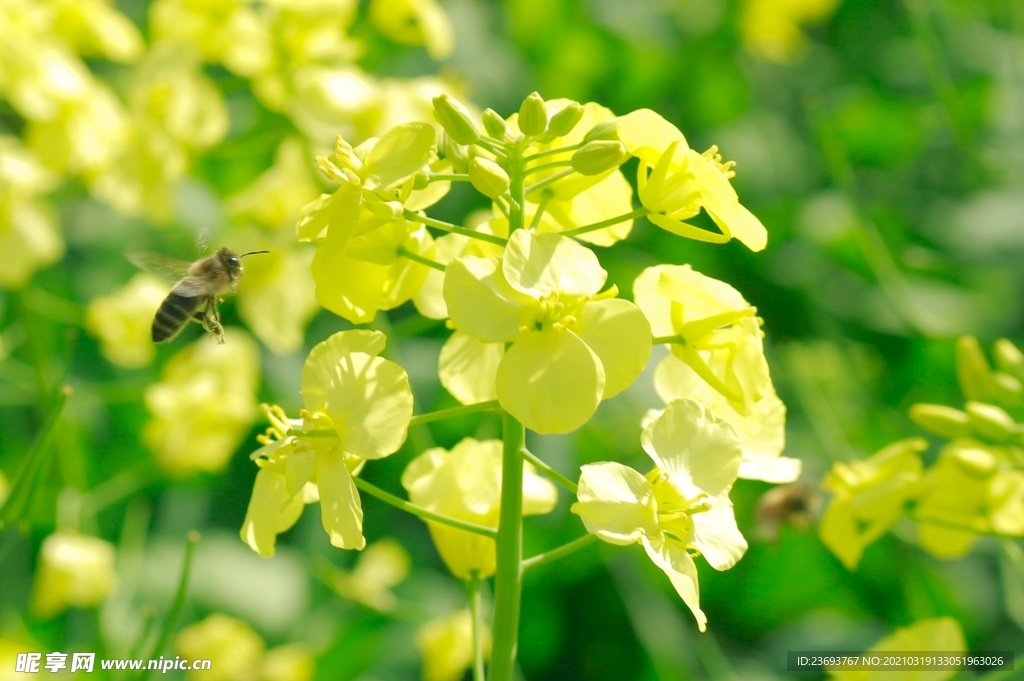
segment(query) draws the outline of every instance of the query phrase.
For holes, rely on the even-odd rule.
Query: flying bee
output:
[[[804,483],[799,482],[776,487],[769,490],[759,498],[756,508],[758,524],[757,533],[762,539],[778,540],[780,526],[787,525],[798,530],[803,530],[812,526],[820,506],[820,498],[812,487]]]
[[[222,294],[234,291],[244,272],[241,259],[249,255],[264,253],[269,251],[253,251],[239,255],[225,247],[192,263],[185,262],[150,252],[131,253],[126,256],[132,263],[144,270],[155,272],[177,282],[158,308],[152,324],[152,338],[155,343],[168,342],[178,335],[190,320],[198,322],[220,344],[224,344],[224,335],[217,304],[223,301]]]

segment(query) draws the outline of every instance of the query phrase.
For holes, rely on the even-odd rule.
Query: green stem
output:
[[[534,454],[525,448],[521,450],[522,456],[539,470],[557,483],[575,495],[577,492],[577,484],[572,481],[558,472]]]
[[[194,530],[188,532],[182,569],[176,593],[170,610],[165,620],[156,644],[148,658],[153,659],[157,658],[168,642],[177,620],[184,605],[191,570],[196,547],[200,539],[200,533]],[[147,678],[150,670],[148,668],[142,675],[142,679]]]
[[[406,219],[413,221],[448,232],[457,234],[503,246],[505,245],[506,240],[499,237],[438,220],[421,215],[407,209],[402,213]]]
[[[579,143],[571,145],[545,150],[525,157],[522,159],[524,163],[530,163],[538,159],[549,156],[574,151],[581,148],[585,143],[580,141]]]
[[[575,236],[587,233],[608,227],[628,220],[635,219],[648,215],[651,211],[643,207],[641,207],[628,213],[602,221],[561,232],[562,236]]]
[[[435,421],[458,417],[478,412],[495,410],[501,407],[497,399],[489,401],[445,409],[413,416],[409,424],[410,427]]]
[[[149,638],[155,621],[156,610],[153,605],[147,603],[142,606],[141,612],[143,619],[142,627],[138,636],[129,653],[128,657],[132,659],[138,659],[144,645]]]
[[[593,543],[598,538],[594,535],[587,534],[557,548],[524,560],[522,564],[524,570],[528,570],[532,568],[540,566],[571,554]]]
[[[555,161],[528,168],[524,173],[524,176],[539,172],[561,168],[571,167],[571,160],[564,160],[562,161]]]
[[[41,483],[53,454],[53,448],[49,446],[68,398],[74,392],[70,386],[63,386],[52,400],[49,412],[43,425],[13,480],[6,500],[0,508],[0,528],[15,524],[21,521],[27,511],[36,492]]]
[[[403,247],[398,247],[396,253],[400,256],[439,271],[444,272],[446,268],[443,264],[408,250]]]
[[[429,510],[402,499],[383,490],[357,476],[353,476],[353,480],[357,488],[386,503],[423,519],[436,522],[493,539],[497,537],[498,533],[495,529],[443,515]]]
[[[530,226],[531,229],[536,229],[539,225],[549,202],[554,196],[549,192],[545,192],[540,199],[538,204]]]
[[[570,175],[576,171],[570,168],[556,173],[533,184],[526,187],[525,189],[525,193],[529,194],[548,186]]]
[[[500,515],[496,554],[497,562],[495,585],[494,636],[489,681],[511,681],[516,657],[523,569],[522,564],[522,510],[523,460],[520,454],[525,440],[525,429],[514,417],[506,413],[503,418],[503,459]]]
[[[436,174],[432,174],[428,177],[430,182],[441,181],[461,181],[468,182],[469,178],[468,174],[456,173],[440,173]]]
[[[472,571],[468,584],[469,594],[469,607],[471,615],[472,625],[473,656],[472,673],[473,681],[485,681],[484,666],[484,647],[483,634],[482,611],[481,580],[477,571]]]
[[[483,148],[489,151],[499,157],[499,159],[503,159],[507,158],[506,150],[504,148],[504,144],[501,142],[492,138],[481,137],[476,143]]]
[[[658,345],[659,344],[665,344],[682,343],[683,341],[681,335],[676,335],[668,336],[652,337],[652,344]]]

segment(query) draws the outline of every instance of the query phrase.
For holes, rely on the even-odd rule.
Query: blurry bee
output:
[[[217,305],[218,301],[223,302],[222,294],[234,291],[245,270],[240,259],[250,255],[264,253],[269,251],[255,251],[238,255],[226,247],[192,263],[181,261],[154,253],[145,252],[131,253],[126,256],[132,263],[144,270],[154,272],[177,282],[157,310],[152,326],[152,338],[155,343],[168,342],[178,335],[190,320],[198,322],[220,344],[224,344],[224,334]]]
[[[758,500],[756,511],[758,523],[758,534],[762,539],[777,540],[780,526],[785,525],[802,530],[812,526],[821,501],[812,487],[802,483],[794,483],[776,487],[769,490]]]

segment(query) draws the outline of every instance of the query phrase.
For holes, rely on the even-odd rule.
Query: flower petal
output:
[[[497,394],[502,407],[530,429],[542,434],[571,432],[586,423],[595,412],[604,392],[605,376],[599,357],[572,331],[545,330],[529,333],[515,341],[502,359],[497,372]]]
[[[509,237],[502,265],[504,276],[512,288],[522,293],[537,297],[554,294],[573,296],[588,296],[597,294],[605,284],[607,273],[601,266],[595,253],[571,239],[557,234],[534,234],[528,230],[517,230]]]
[[[517,291],[508,284],[502,272],[501,259],[467,256],[456,260],[447,267],[444,284],[444,298],[452,321],[457,329],[480,340],[488,342],[502,342],[510,340],[516,336],[522,327],[532,325],[540,310],[536,300]]]
[[[322,412],[329,386],[335,375],[336,367],[342,358],[354,352],[359,352],[375,356],[384,350],[387,338],[381,331],[350,330],[336,333],[314,346],[304,363],[301,378],[301,391],[305,408],[312,412]]]
[[[343,454],[339,452],[324,451],[318,455],[316,481],[319,492],[323,527],[329,536],[332,545],[339,548],[361,550],[366,546],[362,531],[363,515],[360,498]]]
[[[271,557],[275,554],[276,536],[287,530],[298,520],[304,506],[302,497],[288,494],[285,476],[264,468],[257,473],[246,516],[240,532],[241,539],[262,557]]]
[[[683,151],[688,148],[684,137],[678,128],[650,109],[639,109],[619,118],[616,125],[619,139],[625,146],[629,153],[653,165],[658,161],[664,151],[674,142],[679,142],[679,146]]]
[[[707,618],[699,606],[698,574],[693,559],[682,545],[661,536],[650,538],[644,536],[641,540],[650,559],[665,572],[676,591],[695,616],[700,631],[704,632],[706,628]]]
[[[627,300],[615,298],[588,302],[585,306],[577,332],[580,337],[600,358],[606,377],[603,399],[608,399],[620,393],[631,385],[645,368],[652,350],[651,329],[647,319],[637,306]]]
[[[571,511],[580,516],[588,532],[609,543],[620,545],[632,544],[648,533],[658,534],[657,512],[651,484],[643,475],[631,468],[616,462],[601,462],[581,466],[577,495],[578,501],[571,506]]]
[[[420,122],[411,122],[395,126],[379,139],[366,158],[364,172],[364,184],[370,189],[390,187],[413,175],[431,161],[435,153],[436,141],[436,133],[432,125]]]
[[[462,404],[472,404],[497,399],[496,377],[499,364],[505,352],[504,343],[485,343],[456,330],[443,346],[439,358],[438,374],[442,385]]]
[[[691,400],[676,400],[668,405],[663,413],[643,431],[641,441],[644,449],[651,457],[657,466],[667,473],[676,486],[694,485],[711,496],[718,496],[728,491],[736,480],[742,457],[741,450],[732,427],[714,416],[707,407]]]
[[[710,510],[692,515],[693,527],[693,544],[702,553],[709,564],[715,569],[721,571],[731,568],[744,554],[748,545],[737,526],[733,506],[727,496],[714,498]]]
[[[405,370],[391,361],[357,352],[342,357],[336,365],[325,397],[324,410],[332,420],[344,444],[345,451],[364,459],[374,459],[386,457],[399,449],[405,440],[413,406],[413,397]]]

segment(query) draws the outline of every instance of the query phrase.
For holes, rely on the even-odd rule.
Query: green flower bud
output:
[[[368,211],[377,217],[388,221],[400,219],[404,212],[404,207],[400,201],[384,201],[377,199],[367,199],[363,205]]]
[[[467,169],[469,158],[466,147],[458,144],[447,134],[442,134],[440,142],[440,147],[445,159],[451,163],[453,171],[459,173],[465,173]]]
[[[582,118],[584,111],[583,107],[577,102],[571,102],[571,103],[553,115],[550,120],[547,130],[548,134],[554,137],[560,137],[565,135],[572,131]]]
[[[543,99],[537,92],[533,92],[524,100],[519,111],[518,124],[522,133],[527,136],[537,136],[543,134],[547,128],[548,124],[548,119],[545,104]]]
[[[617,119],[613,118],[596,124],[593,128],[584,135],[583,141],[588,142],[596,140],[618,140]]]
[[[507,173],[496,163],[488,159],[480,157],[475,157],[469,162],[468,173],[471,184],[481,193],[489,198],[494,199],[507,191],[510,185],[510,179]]]
[[[994,472],[998,462],[993,453],[981,447],[963,446],[957,446],[952,451],[954,458],[965,472],[974,476],[986,477]]]
[[[583,175],[589,176],[598,175],[619,166],[631,157],[621,142],[609,140],[597,140],[589,142],[580,149],[575,152],[571,158],[571,164],[574,170]]]
[[[965,406],[965,410],[970,420],[973,432],[980,438],[997,443],[1004,443],[1014,439],[1018,432],[1017,425],[1011,417],[1002,409],[994,405],[978,402],[968,402]]]
[[[1021,403],[1024,396],[1024,385],[1015,377],[1001,371],[993,373],[993,391],[997,401],[1002,404],[1007,404],[1012,405]]]
[[[424,168],[419,171],[414,175],[413,182],[413,188],[416,190],[421,190],[426,188],[430,182],[430,174],[428,169]]]
[[[996,365],[1001,371],[1018,379],[1024,381],[1024,355],[1011,341],[1004,339],[1000,339],[995,342],[993,349],[993,353]]]
[[[480,137],[479,129],[471,114],[463,105],[446,93],[443,93],[433,99],[434,109],[433,114],[435,118],[449,136],[457,143],[466,145],[475,143]]]
[[[933,434],[949,439],[953,439],[970,436],[971,432],[971,424],[968,414],[960,410],[942,405],[928,404],[915,404],[910,409],[908,415],[912,422]]]
[[[497,139],[503,139],[507,131],[507,125],[505,120],[496,112],[492,109],[488,108],[483,111],[482,116],[483,124],[484,128],[489,135]]]
[[[974,336],[963,336],[958,340],[956,349],[957,365],[957,373],[962,393],[967,400],[976,401],[990,400],[993,396],[992,384],[993,380],[991,369],[978,341]]]

